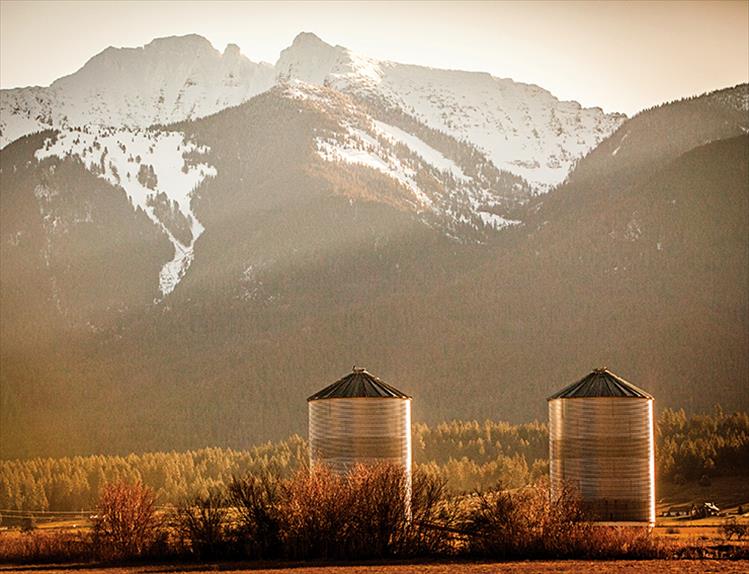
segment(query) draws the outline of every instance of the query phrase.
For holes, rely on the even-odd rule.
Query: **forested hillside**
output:
[[[308,454],[306,440],[296,434],[284,441],[262,445],[246,450],[215,448],[184,452],[173,452],[15,461],[0,461],[0,508],[13,511],[26,510],[73,511],[94,508],[101,485],[110,482],[143,482],[157,492],[160,504],[175,504],[194,494],[205,495],[212,490],[248,473],[270,472],[280,476],[288,476],[307,463]],[[548,477],[548,431],[545,424],[533,423],[514,425],[504,422],[452,421],[433,426],[418,424],[413,427],[413,454],[415,464],[428,472],[444,477],[453,492],[468,492],[490,488],[500,482],[508,488],[515,488]],[[717,407],[712,414],[687,416],[683,411],[664,410],[658,418],[656,441],[657,480],[661,483],[692,481],[703,477],[744,476],[749,480],[749,413],[726,413]]]
[[[400,182],[364,165],[326,160],[319,155],[320,134],[338,130],[337,121],[312,99],[291,99],[272,91],[235,108],[177,127],[206,150],[200,159],[216,170],[192,194],[191,209],[206,228],[195,243],[190,267],[167,297],[159,292],[158,275],[171,247],[120,189],[92,176],[73,158],[35,160],[34,136],[8,145],[0,154],[3,181],[2,228],[2,283],[1,456],[5,458],[193,450],[213,446],[238,450],[305,432],[307,396],[334,381],[356,362],[414,397],[414,422],[432,425],[449,419],[526,421],[545,418],[546,396],[603,365],[655,395],[657,406],[696,412],[715,405],[749,410],[749,240],[749,137],[745,135],[747,85],[726,91],[650,110],[623,123],[616,133],[580,162],[566,184],[526,205],[525,222],[494,233],[454,235],[454,229],[404,207],[407,191]],[[141,256],[108,256],[127,244]],[[414,178],[437,185],[426,168]],[[86,205],[69,205],[80,190]],[[110,215],[129,210],[119,224]],[[525,460],[531,473],[536,454]]]

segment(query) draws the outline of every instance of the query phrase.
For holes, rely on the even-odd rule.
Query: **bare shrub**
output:
[[[398,549],[400,555],[434,556],[454,553],[453,534],[458,527],[459,513],[457,508],[448,495],[447,479],[434,474],[430,474],[417,468],[413,474],[411,492],[411,520],[408,526],[408,532],[404,546]]]
[[[565,489],[557,499],[552,499],[544,486],[537,485],[512,491],[497,490],[488,493],[478,494],[465,519],[465,527],[468,537],[466,549],[469,554],[502,559],[566,558],[570,557],[596,559],[629,558],[633,559],[666,557],[669,553],[669,543],[657,538],[648,527],[613,527],[587,522],[580,508],[579,500],[574,491]]]
[[[0,535],[0,562],[23,564],[59,563],[90,560],[92,551],[91,537],[86,533],[61,531],[46,532],[38,530],[21,534],[7,532]]]
[[[148,552],[160,539],[160,521],[156,514],[156,498],[152,490],[141,483],[130,484],[126,483],[105,484],[102,488],[93,525],[93,538],[95,547],[100,558],[109,559],[124,559],[138,557]]]
[[[228,502],[235,509],[237,525],[233,532],[233,536],[245,555],[250,558],[257,559],[275,558],[281,555],[280,536],[281,515],[279,509],[283,488],[282,481],[267,472],[233,479],[228,488]]]
[[[341,477],[319,467],[308,473],[301,472],[290,481],[283,513],[285,518],[284,543],[292,558],[359,559],[422,555],[447,551],[450,545],[449,534],[445,528],[451,526],[450,513],[445,503],[446,485],[444,480],[416,471],[411,481],[402,467],[386,464],[374,466],[356,466],[348,475]]]
[[[391,465],[383,465],[375,467],[358,466],[344,482],[348,502],[346,547],[345,552],[347,556],[367,558],[392,556],[401,553],[409,547],[410,539],[411,510],[410,506],[411,492],[410,478],[403,468]]]
[[[492,491],[476,494],[467,512],[464,522],[464,528],[468,536],[466,548],[469,554],[505,559],[566,555],[570,549],[570,542],[575,539],[574,531],[580,527],[582,516],[579,505],[571,492],[565,491],[557,500],[552,500],[546,488],[539,486],[533,486],[510,491],[504,490],[500,487]]]
[[[404,470],[396,466],[382,465],[378,466],[358,466],[345,476],[340,476],[323,467],[301,470],[288,480],[278,480],[268,475],[250,476],[233,482],[229,489],[231,503],[237,507],[238,525],[235,535],[249,557],[303,559],[356,559],[379,558],[443,552],[449,545],[447,532],[433,528],[436,523],[445,524],[445,482],[417,472],[411,485]]]
[[[350,505],[352,501],[346,481],[326,468],[317,467],[313,470],[298,472],[285,486],[280,511],[282,518],[282,527],[281,538],[286,557],[294,559],[306,559],[313,558],[324,559],[339,558],[346,555],[345,547],[353,529]]]
[[[214,491],[205,496],[197,496],[186,501],[177,508],[176,517],[176,526],[183,539],[188,540],[190,551],[200,559],[211,559],[222,556],[226,556],[230,551],[227,533],[229,509],[227,507],[227,498],[222,492]]]

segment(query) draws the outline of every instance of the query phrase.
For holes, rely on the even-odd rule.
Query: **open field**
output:
[[[749,512],[749,481],[746,476],[728,476],[713,478],[709,486],[702,486],[696,482],[691,482],[680,486],[664,480],[657,483],[656,490],[657,498],[656,511],[659,517],[659,522],[667,520],[659,516],[673,506],[687,505],[692,503],[713,502],[723,511],[733,513],[740,504],[745,510]]]
[[[665,523],[658,522],[654,530],[656,535],[667,539],[677,541],[683,544],[697,545],[701,543],[710,544],[717,544],[723,542],[725,538],[721,530],[721,518],[712,517],[710,518],[695,520],[686,520],[680,523],[673,523],[669,522]],[[740,519],[740,523],[749,524],[749,520],[746,516]],[[745,539],[740,543],[749,547],[749,540]],[[734,537],[734,543],[737,543]]]
[[[710,517],[699,519],[658,517],[654,531],[656,535],[670,539],[684,541],[721,542],[724,538],[720,530],[724,517]],[[87,532],[92,525],[86,520],[56,520],[51,522],[39,522],[37,526],[38,530],[46,531]],[[23,536],[23,533],[16,529],[0,529],[0,541],[5,537]],[[749,513],[739,518],[739,522],[749,524]],[[749,544],[748,540],[744,543]]]
[[[257,569],[257,565],[247,564],[215,564],[198,566],[194,565],[165,565],[128,567],[92,568],[84,564],[79,567],[25,566],[17,569],[12,567],[0,567],[0,572],[25,572],[59,574],[70,572],[80,572],[110,574],[151,574],[187,571],[196,574],[220,571],[227,573],[252,572],[258,574],[424,574],[532,574],[583,573],[592,572],[608,574],[632,574],[644,572],[657,572],[661,574],[694,574],[713,573],[744,574],[749,571],[749,561],[682,560],[678,561],[651,560],[647,561],[539,561],[492,563],[454,562],[423,564],[412,563],[400,564],[384,564],[307,566],[303,565],[285,566],[268,566]]]

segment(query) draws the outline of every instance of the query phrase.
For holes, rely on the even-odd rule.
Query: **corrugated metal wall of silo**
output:
[[[550,443],[550,477],[552,496],[558,496],[566,484],[578,492],[584,509],[596,520],[655,522],[653,412],[653,399],[638,397],[584,397],[580,398],[557,398],[549,401]]]
[[[358,464],[389,464],[402,466],[410,477],[412,452],[411,441],[411,400],[407,398],[379,397],[356,397],[352,398],[334,398],[309,401],[309,432],[310,462],[312,466],[323,464],[336,473],[345,473]]]

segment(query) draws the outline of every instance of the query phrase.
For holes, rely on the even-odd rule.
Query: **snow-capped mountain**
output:
[[[532,184],[537,191],[546,191],[563,181],[576,161],[616,129],[626,117],[622,114],[606,114],[599,108],[583,108],[576,102],[562,102],[540,87],[494,77],[486,73],[445,70],[375,60],[355,53],[341,46],[331,47],[312,33],[299,34],[291,46],[282,52],[275,68],[279,78],[290,78],[316,84],[324,84],[405,112],[432,128],[446,133],[461,141],[468,141],[487,154],[498,168],[522,177]]]
[[[583,109],[575,102],[560,102],[545,90],[480,73],[443,70],[372,60],[339,46],[332,47],[313,34],[301,33],[273,65],[249,61],[232,43],[221,54],[204,37],[193,35],[157,39],[140,48],[106,48],[76,72],[45,86],[0,91],[0,148],[27,134],[50,128],[59,131],[35,156],[40,160],[50,156],[77,158],[90,172],[125,190],[133,206],[142,209],[173,243],[174,256],[164,263],[160,277],[161,295],[167,295],[185,274],[194,256],[194,244],[204,229],[191,207],[191,192],[207,177],[215,175],[215,168],[191,156],[202,144],[186,141],[180,132],[147,128],[200,118],[240,104],[280,83],[279,97],[306,100],[324,108],[338,127],[315,138],[319,159],[366,167],[397,182],[403,194],[399,200],[423,220],[442,226],[450,236],[462,236],[461,229],[497,230],[520,223],[514,209],[534,193],[547,191],[566,177],[574,162],[615,129],[624,118],[620,114],[605,115],[598,109]]]
[[[372,194],[367,186],[349,199],[368,198],[397,208],[455,238],[480,241],[496,231],[521,222],[510,215],[531,196],[531,189],[523,179],[499,170],[480,152],[445,135],[437,137],[424,125],[413,119],[404,126],[420,134],[415,135],[393,124],[374,118],[382,111],[372,106],[362,106],[357,99],[331,88],[294,80],[273,88],[267,94],[272,101],[291,106],[300,113],[309,112],[315,117],[314,126],[295,132],[295,138],[312,140],[315,152],[304,158],[305,163],[321,162],[333,165],[339,171],[362,168],[389,180],[383,192]],[[205,180],[216,176],[218,170],[209,161],[211,147],[190,139],[182,132],[163,128],[119,128],[85,125],[61,128],[46,140],[33,156],[39,161],[51,158],[72,159],[95,176],[124,191],[133,208],[142,210],[172,244],[174,254],[164,261],[159,276],[160,298],[169,294],[184,277],[193,261],[195,244],[205,229],[194,209],[193,194]],[[40,209],[46,209],[46,200],[39,197]]]
[[[173,255],[162,262],[159,298],[168,295],[186,274],[195,256],[195,244],[205,229],[193,206],[194,191],[218,172],[209,159],[210,147],[185,135],[185,125],[163,128],[174,123],[207,117],[272,91],[275,98],[295,101],[300,114],[309,108],[316,116],[315,124],[294,135],[302,140],[312,136],[316,160],[354,171],[363,169],[390,180],[380,191],[365,190],[363,196],[411,213],[418,220],[460,240],[483,240],[497,231],[520,224],[524,218],[523,207],[535,193],[545,192],[565,179],[575,162],[618,128],[625,116],[604,113],[598,108],[584,109],[575,102],[561,102],[544,89],[481,73],[445,70],[373,60],[340,46],[331,46],[313,34],[302,33],[282,52],[276,65],[251,62],[232,44],[221,54],[206,39],[196,35],[156,39],[142,48],[108,48],[87,62],[80,70],[48,86],[0,91],[0,144],[5,145],[24,135],[50,128],[58,131],[35,154],[36,160],[73,158],[96,176],[123,190],[134,209],[141,209],[173,246]]]
[[[48,87],[19,88],[0,91],[0,148],[23,135],[48,128],[58,129],[86,126],[126,128],[143,128],[156,124],[166,124],[207,115],[241,103],[273,86],[276,73],[270,64],[252,62],[240,53],[237,45],[229,44],[222,54],[200,35],[156,39],[141,48],[108,48],[92,58],[77,72],[57,80]]]
[[[141,48],[108,48],[90,60],[78,72],[55,81],[49,88],[34,87],[4,90],[0,93],[0,146],[40,129],[85,126],[140,128],[202,117],[240,103],[282,81],[293,79],[318,85],[325,84],[390,109],[395,109],[436,130],[469,143],[485,153],[498,168],[525,178],[538,191],[543,192],[562,182],[575,162],[614,130],[625,118],[620,114],[605,114],[598,108],[585,109],[575,102],[561,102],[544,89],[481,73],[444,70],[372,60],[339,46],[330,46],[313,34],[302,33],[284,50],[275,66],[251,62],[232,44],[221,54],[206,39],[196,35],[158,39]]]
[[[48,86],[5,90],[0,93],[0,145],[4,146],[24,135],[46,129],[59,130],[36,154],[36,159],[74,157],[97,176],[125,190],[134,208],[141,208],[171,241],[175,255],[164,263],[160,276],[161,294],[167,296],[185,274],[194,256],[194,244],[204,229],[191,207],[191,192],[216,169],[193,156],[205,146],[185,140],[181,132],[147,128],[204,117],[239,104],[280,84],[279,97],[307,100],[322,108],[338,127],[316,137],[317,154],[323,161],[362,166],[393,179],[404,193],[398,200],[422,219],[441,226],[452,236],[462,236],[461,229],[496,230],[520,223],[511,208],[525,202],[534,191],[544,191],[564,178],[573,162],[613,129],[622,118],[558,101],[545,91],[482,74],[439,70],[371,60],[341,47],[330,46],[312,34],[302,33],[282,53],[276,66],[251,62],[232,44],[221,54],[206,39],[196,35],[156,39],[142,48],[109,48],[92,58],[78,71]]]

